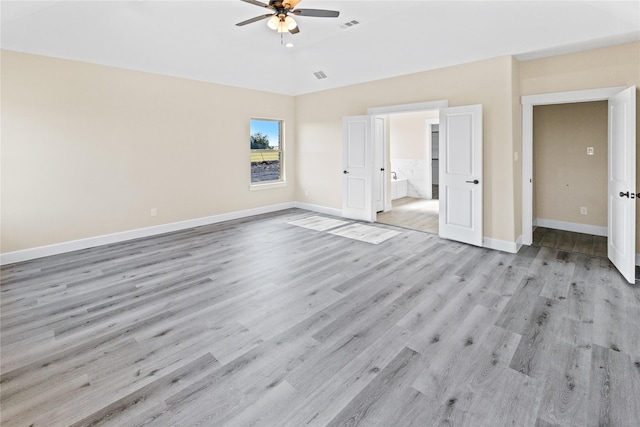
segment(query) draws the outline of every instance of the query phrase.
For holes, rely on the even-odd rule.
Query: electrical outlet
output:
[[[594,147],[587,147],[587,155],[593,156],[594,154]]]
[[[580,210],[581,215],[586,215],[588,214],[588,210],[587,207],[581,207]]]
[[[158,215],[157,208],[152,208],[150,211],[150,216],[153,217],[157,216]]]

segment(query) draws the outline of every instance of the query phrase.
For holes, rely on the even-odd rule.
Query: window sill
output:
[[[251,184],[250,187],[250,191],[257,191],[286,187],[287,183],[283,181],[279,181],[277,182],[261,183]]]

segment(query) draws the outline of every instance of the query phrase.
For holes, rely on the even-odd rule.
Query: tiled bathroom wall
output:
[[[408,196],[418,198],[426,198],[427,196],[426,180],[427,166],[426,160],[422,159],[391,159],[391,170],[397,173],[399,179],[408,179]]]

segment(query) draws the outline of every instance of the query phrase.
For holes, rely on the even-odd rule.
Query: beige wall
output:
[[[293,201],[295,189],[295,98],[286,96],[14,52],[2,51],[2,70],[1,248],[3,253],[73,240],[246,209]],[[249,154],[249,119],[253,116],[285,119],[288,187],[249,192],[250,173]],[[150,208],[158,208],[158,217],[150,217]]]
[[[482,104],[484,109],[484,236],[512,242],[521,235],[521,128],[520,95],[536,94],[614,86],[640,86],[640,42],[521,63],[508,56],[293,97],[12,52],[2,51],[1,207],[2,253],[11,251],[296,200],[325,207],[341,209],[342,145],[342,116],[366,114],[367,108],[447,99],[451,106]],[[285,119],[288,187],[249,192],[249,156],[247,140],[250,116]],[[158,208],[158,217],[149,217],[150,208]],[[637,230],[640,248],[640,220]]]
[[[395,114],[389,115],[390,141],[390,155],[391,159],[427,159],[426,146],[426,120],[431,119],[438,118],[438,111]]]
[[[298,185],[297,199],[304,202],[341,209],[342,145],[342,116],[367,114],[367,108],[447,99],[450,106],[483,104],[484,118],[484,235],[490,237],[507,241],[515,241],[513,171],[514,134],[511,117],[513,105],[512,83],[513,63],[511,57],[503,57],[493,59],[320,92],[297,97]]]
[[[640,88],[640,42],[635,42],[622,45],[559,56],[524,62],[520,63],[520,81],[522,95],[526,95],[620,86],[630,87],[634,85]],[[638,131],[640,124],[640,92],[636,91],[636,148],[637,164],[640,164],[640,131]],[[640,215],[637,215],[636,230],[636,252],[640,252]],[[640,172],[637,176],[636,189],[640,189]]]
[[[541,106],[534,107],[533,151],[534,199],[534,218],[538,218],[603,227],[607,227],[607,124],[608,120],[607,101]],[[587,147],[594,147],[594,155],[587,156]],[[581,215],[580,207],[588,208],[588,215]]]

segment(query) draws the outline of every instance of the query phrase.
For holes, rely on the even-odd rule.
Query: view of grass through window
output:
[[[282,121],[277,120],[257,119],[251,119],[250,134],[251,162],[251,183],[278,181],[282,181],[282,162],[283,156],[282,145]]]

